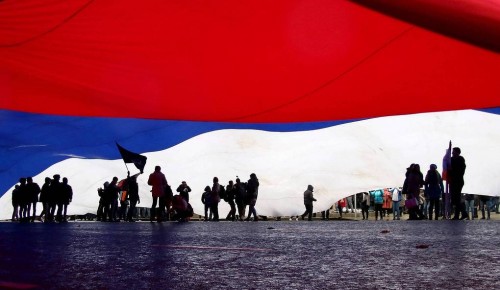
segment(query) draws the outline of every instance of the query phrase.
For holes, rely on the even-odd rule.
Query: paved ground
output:
[[[179,223],[167,222],[161,224],[145,222],[126,223],[74,222],[61,224],[23,223],[0,222],[0,288],[39,289],[500,289],[500,237],[498,220],[451,221],[379,221],[337,220],[333,221],[200,222]]]

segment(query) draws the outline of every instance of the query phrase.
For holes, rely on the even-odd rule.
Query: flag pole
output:
[[[125,166],[127,170],[128,173],[129,171],[127,164],[123,158],[123,157],[122,155],[122,159],[124,162]],[[119,145],[115,139],[115,143],[118,147]]]
[[[446,177],[445,182],[446,180],[445,187],[445,202],[444,200],[445,206],[445,212],[444,214],[446,219],[450,219],[451,217],[451,197],[449,191],[449,171],[451,154],[451,150],[452,144],[451,139],[449,142],[449,146],[446,153],[446,161],[445,161],[447,165],[446,168]]]

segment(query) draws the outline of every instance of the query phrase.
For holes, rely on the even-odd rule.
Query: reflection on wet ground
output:
[[[81,289],[467,289],[500,289],[500,247],[499,221],[405,221],[397,222],[375,221],[307,221],[229,222],[150,223],[146,222],[128,223],[72,222],[64,224],[32,224],[0,223],[0,288]]]

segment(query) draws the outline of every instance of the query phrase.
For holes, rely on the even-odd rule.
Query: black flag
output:
[[[125,163],[134,163],[135,166],[139,169],[142,174],[146,163],[147,157],[127,150],[121,146],[117,143],[116,144],[122,157]]]

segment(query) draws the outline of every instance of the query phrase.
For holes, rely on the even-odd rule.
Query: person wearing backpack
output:
[[[213,180],[213,185],[211,191],[211,204],[210,208],[213,215],[213,221],[219,221],[218,205],[221,199],[221,193],[224,197],[225,192],[224,187],[221,185],[219,183],[218,177],[214,177]]]

